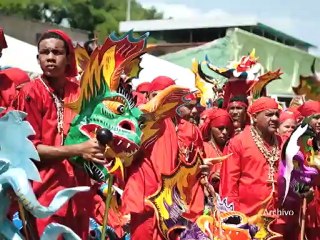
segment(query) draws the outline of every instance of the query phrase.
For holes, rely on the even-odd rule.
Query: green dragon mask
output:
[[[116,156],[125,156],[130,157],[138,150],[141,144],[143,120],[142,113],[139,109],[135,107],[135,101],[120,76],[123,73],[130,78],[136,77],[139,72],[140,57],[143,53],[148,33],[138,39],[132,38],[132,31],[119,38],[112,33],[102,46],[93,52],[81,78],[81,89],[79,99],[75,102],[68,104],[68,106],[79,114],[73,121],[65,141],[66,145],[81,143],[86,141],[91,138],[95,138],[96,131],[100,129],[105,128],[111,131],[113,135],[113,140],[110,147]],[[97,181],[105,181],[108,177],[108,170],[105,166],[91,162],[86,161],[80,157],[72,157],[70,161],[83,167],[91,177]]]
[[[175,115],[176,108],[183,103],[183,96],[189,93],[189,90],[178,86],[171,86],[161,92],[154,98],[146,104],[139,106],[139,110],[135,105],[135,101],[132,96],[131,91],[126,82],[122,81],[120,75],[123,74],[127,76],[127,81],[138,76],[141,69],[140,64],[148,33],[138,39],[132,38],[132,30],[119,39],[112,34],[103,45],[95,50],[90,57],[90,59],[80,52],[77,55],[78,62],[82,62],[81,92],[79,99],[75,102],[67,105],[79,114],[73,121],[66,139],[65,144],[68,145],[80,143],[96,138],[96,132],[100,129],[107,129],[111,131],[113,136],[113,141],[108,142],[108,146],[106,156],[116,159],[111,170],[106,166],[86,161],[80,157],[74,157],[70,159],[71,162],[84,168],[92,179],[101,182],[105,182],[110,174],[120,165],[128,166],[131,164],[134,155],[142,145],[146,148],[155,142],[160,131],[163,126],[160,122],[165,118],[170,117]]]

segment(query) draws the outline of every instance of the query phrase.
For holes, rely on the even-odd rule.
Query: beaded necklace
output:
[[[58,133],[61,137],[61,145],[63,145],[64,137],[63,125],[64,119],[64,104],[63,99],[62,99],[52,92],[44,81],[41,76],[39,78],[41,83],[43,84],[46,89],[50,94],[54,100],[54,103],[56,107],[57,111],[57,123],[58,121],[57,127]]]
[[[251,126],[250,131],[254,141],[259,150],[267,161],[269,165],[269,169],[267,182],[273,183],[272,184],[273,189],[274,191],[274,185],[275,181],[274,177],[276,172],[276,164],[279,159],[280,151],[278,146],[278,142],[276,136],[274,139],[274,144],[271,150],[269,151],[265,145],[263,140],[257,131],[253,126]]]

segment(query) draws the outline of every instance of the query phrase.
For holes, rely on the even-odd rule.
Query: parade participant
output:
[[[1,70],[0,73],[0,106],[5,107],[9,107],[11,103],[14,98],[18,93],[18,89],[22,87],[21,86],[30,81],[30,79],[26,72],[18,68],[6,68],[8,69]]]
[[[77,74],[76,62],[72,42],[67,34],[59,30],[50,30],[41,36],[38,45],[38,61],[44,74],[25,85],[20,91],[18,96],[13,103],[14,107],[27,113],[27,119],[31,124],[35,131],[35,135],[31,139],[36,147],[41,160],[37,165],[42,179],[42,183],[34,182],[33,186],[34,191],[38,197],[39,202],[44,205],[48,205],[56,193],[61,189],[78,186],[90,185],[90,181],[88,176],[83,170],[75,168],[71,165],[67,158],[74,156],[79,156],[88,161],[94,161],[100,163],[104,163],[104,147],[100,146],[96,141],[92,140],[76,145],[63,146],[64,139],[69,129],[70,124],[76,114],[69,109],[64,107],[64,103],[68,103],[77,100],[79,93],[79,84],[73,79]],[[51,217],[44,219],[28,219],[28,223],[35,227],[34,231],[40,236],[47,225],[52,222],[56,222],[69,227],[79,235],[83,239],[87,239],[89,226],[89,215],[92,211],[91,201],[87,200],[94,197],[89,193],[85,193],[77,195],[73,198],[56,213]]]
[[[161,174],[170,174],[176,168],[179,161],[178,154],[185,155],[184,161],[188,161],[188,156],[192,157],[193,151],[190,149],[195,149],[202,144],[202,140],[200,134],[195,125],[181,118],[180,117],[176,127],[171,119],[166,117],[160,124],[163,126],[158,138],[153,144],[141,150],[135,157],[135,163],[130,166],[128,170],[127,179],[124,193],[122,198],[124,205],[124,213],[130,213],[131,217],[130,225],[131,231],[131,239],[135,240],[144,239],[163,239],[158,229],[156,217],[153,208],[146,204],[145,199],[156,192],[161,183]],[[161,76],[154,79],[151,83],[150,88],[149,99],[153,98],[161,91],[170,86],[176,84],[170,77]],[[198,214],[199,209],[203,210],[204,201],[200,201],[201,207],[199,207],[195,197],[190,205],[191,212],[190,216],[193,217]],[[195,187],[192,192],[196,193],[198,188]]]
[[[87,41],[84,43],[84,47],[88,54],[90,56],[95,49],[96,48],[98,47],[97,40],[96,38],[92,39],[91,39]]]
[[[180,106],[178,111],[179,113],[179,117],[184,119],[188,121],[193,124],[198,125],[199,119],[199,115],[197,106],[197,98],[195,94],[191,93],[184,97],[186,103],[185,103],[181,106]],[[178,122],[176,121],[175,121],[176,123]]]
[[[244,95],[238,95],[240,96],[235,96],[231,98],[229,103],[227,107],[227,111],[228,111],[232,119],[235,131],[236,134],[240,133],[245,127],[249,122],[249,118],[247,115],[248,101],[246,96]]]
[[[16,68],[8,68],[0,70],[0,107],[3,107],[8,108],[11,103],[11,102],[18,92],[17,89],[21,87],[22,85],[30,80],[29,76],[25,72],[20,69]],[[2,49],[4,49],[8,47],[5,39],[4,32],[2,28],[0,28],[0,59],[2,55]]]
[[[207,158],[215,158],[223,155],[224,148],[229,140],[233,133],[233,125],[232,120],[229,114],[226,110],[217,108],[206,109],[201,115],[201,118],[204,119],[204,123],[200,127],[200,128],[204,142],[204,151]],[[219,188],[220,174],[221,163],[214,165],[211,169],[209,177],[209,182],[212,183],[218,193]]]
[[[317,186],[314,190],[314,197],[311,203],[309,203],[307,207],[306,220],[306,233],[307,239],[312,240],[319,240],[320,238],[320,182],[318,178],[317,182]],[[317,142],[319,147],[320,137],[320,101],[308,101],[301,105],[298,109],[303,117],[311,117],[311,120],[309,124],[317,134]]]
[[[279,115],[278,104],[273,98],[263,97],[257,100],[249,107],[248,112],[251,116],[253,122],[251,126],[247,126],[242,132],[229,141],[228,148],[228,152],[233,155],[222,163],[220,186],[220,193],[222,197],[227,197],[229,202],[233,202],[236,211],[240,211],[248,216],[252,216],[258,213],[262,203],[269,195],[275,193],[275,183],[277,171],[277,162],[279,158],[281,142],[280,138],[275,135],[279,124]]]
[[[281,136],[285,135],[285,136],[289,137],[294,130],[297,124],[296,117],[296,116],[293,112],[289,111],[282,111],[279,118],[279,129],[278,131],[280,135]]]
[[[138,85],[135,91],[133,91],[133,95],[136,95],[137,97],[137,106],[142,105],[140,104],[145,104],[147,102],[148,96],[150,85],[152,83],[146,82]]]
[[[131,215],[130,225],[131,239],[135,240],[144,239],[162,239],[160,234],[157,229],[156,219],[153,208],[149,206],[145,203],[145,198],[157,191],[159,185],[161,180],[161,174],[168,174],[172,172],[177,164],[178,144],[178,139],[176,134],[175,127],[171,119],[167,118],[161,123],[164,127],[162,132],[154,144],[140,151],[135,157],[135,164],[132,164],[128,169],[126,185],[122,199],[124,206],[123,212]],[[162,90],[174,84],[173,80],[167,77],[160,76],[154,79],[151,83],[149,89],[150,90],[149,99],[151,99],[155,96]]]

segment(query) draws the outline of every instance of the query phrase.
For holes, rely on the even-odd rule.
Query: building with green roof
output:
[[[302,40],[298,39],[259,22],[251,18],[217,19],[210,21],[207,19],[198,20],[190,19],[178,19],[156,20],[134,21],[124,22],[120,23],[120,31],[127,31],[133,28],[137,33],[142,33],[148,31],[152,37],[158,40],[158,45],[164,48],[168,45],[172,46],[172,44],[183,45],[185,49],[180,50],[162,55],[161,58],[168,61],[187,68],[191,68],[191,61],[194,57],[200,61],[205,59],[206,54],[213,64],[219,67],[224,67],[228,65],[230,61],[239,60],[243,55],[247,55],[254,47],[256,50],[256,55],[266,71],[280,68],[283,73],[282,78],[269,84],[267,89],[269,95],[273,95],[282,98],[291,98],[294,94],[291,87],[299,84],[299,75],[310,75],[312,62],[316,58],[316,69],[320,68],[320,59],[313,55],[308,52],[310,48],[314,48],[315,46]],[[205,72],[217,78],[222,83],[227,80],[205,68]],[[185,48],[188,43],[190,48]]]

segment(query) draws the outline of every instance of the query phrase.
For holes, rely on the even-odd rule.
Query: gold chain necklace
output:
[[[221,150],[217,147],[215,142],[213,141],[215,140],[210,140],[210,144],[216,152],[219,157],[223,155],[222,154]]]
[[[40,75],[39,77],[40,81],[51,95],[54,101],[57,111],[57,126],[58,134],[60,134],[61,138],[61,145],[63,145],[64,137],[63,125],[64,119],[64,104],[63,99],[59,98],[57,95],[50,91],[49,87],[47,85],[44,81]]]
[[[280,153],[277,139],[275,137],[274,145],[270,151],[269,151],[265,145],[263,140],[257,131],[253,126],[251,126],[250,131],[254,141],[259,150],[267,161],[269,165],[269,168],[268,177],[267,181],[272,183],[274,187],[274,185],[275,181],[274,176],[276,172],[276,164],[279,159],[280,156],[279,155]]]

